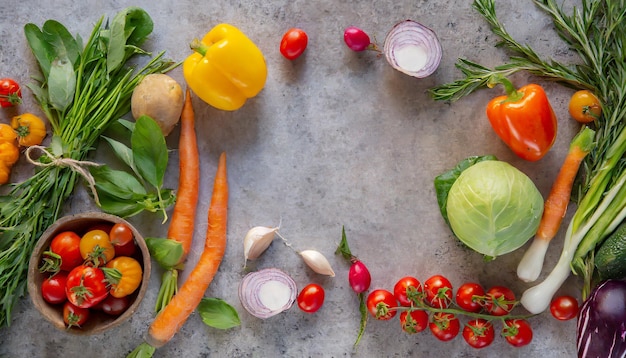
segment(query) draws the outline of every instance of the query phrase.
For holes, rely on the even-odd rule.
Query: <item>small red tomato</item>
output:
[[[402,306],[410,307],[412,303],[414,304],[421,301],[421,296],[423,291],[422,287],[420,283],[415,277],[409,276],[405,276],[396,282],[394,286],[394,295],[398,301]]]
[[[291,28],[286,32],[282,38],[280,45],[280,51],[282,55],[286,58],[290,60],[294,60],[303,54],[306,48],[308,43],[308,37],[306,33],[301,29],[297,28]]]
[[[571,296],[566,295],[557,297],[551,302],[550,307],[550,311],[553,317],[559,320],[569,320],[577,317],[579,309],[578,303],[576,299]]]
[[[458,334],[460,330],[460,321],[453,314],[438,312],[433,315],[433,318],[429,325],[431,332],[436,338],[442,341],[449,341],[455,338]]]
[[[517,303],[515,299],[515,294],[508,288],[501,286],[495,286],[486,291],[485,306],[486,311],[495,316],[501,316],[506,315],[511,312],[514,307]]]
[[[400,321],[402,329],[406,332],[410,334],[416,333],[420,332],[424,330],[428,327],[429,319],[428,313],[422,310],[413,310],[411,311],[405,311],[401,312],[400,317]]]
[[[66,284],[67,280],[67,272],[61,271],[45,279],[42,283],[41,288],[41,292],[44,300],[51,304],[59,304],[65,302],[67,298],[65,291]]]
[[[84,265],[80,265],[73,269],[68,275],[65,291],[69,301],[75,306],[83,308],[88,308],[97,304],[106,298],[109,292],[105,276],[102,269]]]
[[[466,311],[471,312],[478,312],[482,309],[481,300],[484,299],[485,292],[481,285],[477,283],[469,282],[460,286],[457,291],[456,296],[456,302],[458,306]]]
[[[63,311],[63,317],[65,324],[69,327],[79,327],[85,323],[89,319],[90,313],[89,309],[85,308],[81,308],[74,305],[69,301],[64,304]]]
[[[386,290],[382,289],[376,289],[369,294],[366,302],[367,308],[371,315],[377,319],[382,320],[388,320],[392,318],[396,315],[397,311],[394,309],[390,309],[397,307],[397,303],[396,299],[392,293]]]
[[[349,270],[348,279],[349,283],[352,288],[357,294],[364,292],[369,289],[371,282],[371,275],[369,271],[365,265],[361,261],[355,260],[352,264]]]
[[[15,80],[8,78],[2,78],[0,81],[0,107],[11,107],[20,104],[22,95],[20,86]]]
[[[424,290],[426,293],[427,303],[433,307],[440,308],[445,308],[449,305],[452,300],[453,294],[453,290],[452,285],[449,280],[445,277],[441,275],[434,275],[425,281],[424,286]]]
[[[301,291],[297,298],[297,302],[300,309],[305,312],[313,313],[320,309],[324,302],[325,294],[323,287],[317,284],[312,283],[304,287]]]
[[[120,297],[116,297],[109,295],[101,302],[95,308],[99,309],[105,313],[112,316],[117,316],[121,314],[126,311],[130,304],[129,296]]]
[[[109,239],[112,245],[117,246],[122,246],[134,240],[134,235],[131,228],[127,225],[123,223],[117,223],[109,230]]]
[[[56,235],[51,242],[50,250],[61,257],[61,262],[60,269],[62,270],[69,271],[83,263],[83,259],[80,252],[80,237],[75,233],[71,231],[65,231]]]
[[[123,245],[114,245],[113,248],[114,246],[115,257],[121,256],[125,256],[130,257],[134,255],[137,250],[137,245],[134,240],[131,241]]]
[[[489,346],[493,341],[495,337],[494,329],[492,324],[488,321],[484,319],[477,318],[469,321],[464,327],[462,335],[464,339],[471,347],[479,349]]]
[[[508,343],[515,347],[520,347],[524,346],[528,344],[532,341],[533,334],[532,329],[530,325],[526,320],[520,319],[515,319],[513,320],[505,320],[504,327],[502,333]]]

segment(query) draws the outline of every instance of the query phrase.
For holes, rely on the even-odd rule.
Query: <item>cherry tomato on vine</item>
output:
[[[530,325],[526,320],[522,319],[515,319],[513,320],[505,320],[504,327],[502,333],[508,343],[515,347],[520,347],[524,346],[528,344],[532,341],[533,334],[532,329]]]
[[[88,308],[93,306],[104,300],[107,296],[109,291],[103,270],[102,269],[90,266],[82,265],[73,269],[68,275],[65,291],[69,301],[74,305],[81,308]]]
[[[400,317],[400,321],[402,329],[406,332],[410,334],[421,332],[427,328],[429,323],[429,317],[428,313],[423,310],[414,310],[410,311],[405,311],[401,312]]]
[[[397,301],[394,295],[390,292],[386,290],[382,289],[376,289],[369,294],[366,301],[367,308],[371,315],[377,319],[382,320],[388,320],[392,318],[396,315],[397,311],[395,310],[390,310],[390,308],[397,307]]]
[[[80,265],[83,263],[83,259],[81,255],[79,245],[81,238],[75,233],[71,231],[65,231],[56,235],[51,242],[50,246],[50,250],[61,257],[60,269],[62,270],[69,271],[75,267]]]
[[[68,327],[79,327],[85,323],[86,323],[89,318],[90,314],[90,310],[86,308],[81,308],[74,305],[69,301],[64,304],[63,311],[63,319],[65,323]]]
[[[495,336],[494,329],[492,323],[484,319],[478,318],[471,320],[464,326],[463,330],[462,335],[464,339],[471,347],[479,349],[489,346],[494,340]]]
[[[67,298],[65,291],[67,280],[67,272],[61,271],[43,280],[41,287],[41,292],[43,297],[45,301],[51,304],[59,304],[65,302]]]
[[[457,290],[456,297],[456,302],[459,307],[466,311],[471,312],[479,312],[483,307],[481,303],[485,292],[481,285],[477,283],[471,282],[462,284]]]
[[[578,303],[576,299],[572,296],[564,295],[565,296],[560,296],[553,299],[550,305],[550,311],[553,317],[559,320],[569,320],[577,317],[579,309]]]
[[[308,37],[306,33],[301,29],[297,28],[290,28],[283,36],[280,45],[280,51],[282,55],[286,58],[290,60],[294,60],[300,56],[305,50],[307,46],[308,42]]]
[[[423,289],[419,281],[414,277],[410,276],[406,276],[397,281],[397,282],[394,286],[394,295],[399,303],[403,306],[409,307],[413,303],[418,300],[420,300]]]
[[[305,312],[311,313],[315,312],[321,308],[324,302],[325,294],[323,287],[317,284],[312,283],[304,287],[299,294],[297,298],[298,305],[301,310]]]
[[[453,314],[438,312],[433,315],[433,318],[429,325],[431,332],[436,338],[442,341],[449,341],[455,338],[458,334],[460,330],[460,321]]]
[[[97,267],[105,264],[115,256],[115,250],[110,240],[108,233],[101,230],[91,230],[82,236],[80,243],[80,251],[82,258],[91,262]]]
[[[10,78],[2,78],[0,81],[0,107],[11,107],[20,104],[22,95],[20,85],[14,80]]]
[[[452,300],[453,294],[453,290],[452,285],[449,280],[445,277],[441,275],[434,275],[426,280],[424,284],[424,290],[426,293],[427,303],[433,307],[440,308],[445,308],[449,305]]]
[[[589,123],[599,118],[602,111],[601,105],[599,100],[590,90],[581,90],[574,93],[570,99],[568,109],[571,116],[573,118],[580,123]]]
[[[496,316],[500,316],[507,315],[513,309],[516,304],[515,295],[511,289],[501,286],[494,286],[489,289],[486,293],[485,304],[485,310],[492,315]]]
[[[113,246],[122,246],[129,243],[129,242],[133,241],[134,237],[132,230],[129,226],[124,223],[117,223],[109,230],[109,240]]]

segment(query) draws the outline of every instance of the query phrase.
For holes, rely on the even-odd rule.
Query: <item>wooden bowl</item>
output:
[[[138,308],[147,290],[150,276],[151,266],[150,255],[143,237],[131,224],[119,217],[99,212],[90,212],[64,217],[58,220],[43,233],[38,242],[29,261],[28,276],[28,291],[34,305],[49,322],[59,329],[71,333],[81,335],[90,335],[100,333],[117,326],[128,319]],[[63,304],[53,305],[43,299],[41,291],[41,284],[48,274],[38,272],[43,253],[48,250],[52,239],[58,234],[65,231],[72,231],[81,236],[96,225],[112,225],[116,223],[123,223],[131,227],[138,248],[133,257],[141,264],[143,271],[143,279],[138,289],[129,296],[130,304],[126,311],[118,316],[111,316],[92,308],[88,322],[80,327],[67,328],[63,320]]]

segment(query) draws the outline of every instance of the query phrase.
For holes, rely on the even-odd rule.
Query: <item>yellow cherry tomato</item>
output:
[[[113,297],[120,298],[131,294],[140,286],[143,276],[142,268],[138,261],[133,258],[124,256],[119,256],[108,262],[106,265],[105,273],[107,280],[111,285],[110,293]]]
[[[20,153],[19,149],[14,143],[8,142],[0,142],[0,162],[4,163],[9,168],[15,164],[18,161]]]
[[[114,258],[115,254],[115,251],[108,234],[104,231],[96,229],[97,230],[92,230],[83,235],[80,241],[79,245],[81,256],[83,259],[92,263],[96,267],[102,266]]]
[[[24,146],[40,145],[47,134],[45,123],[42,119],[35,115],[30,113],[25,113],[20,115],[13,117],[11,121],[11,127],[17,132],[19,145]]]
[[[569,104],[569,112],[572,118],[581,123],[589,123],[599,118],[602,110],[600,101],[590,90],[581,90],[574,93],[571,98]]]
[[[11,170],[7,165],[1,162],[0,163],[0,185],[3,184],[5,184],[9,182]]]
[[[9,142],[15,144],[17,139],[17,134],[13,128],[8,124],[2,123],[0,123],[0,142]]]

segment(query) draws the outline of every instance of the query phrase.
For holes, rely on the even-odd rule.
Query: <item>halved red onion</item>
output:
[[[298,292],[295,281],[286,273],[276,268],[267,268],[247,274],[243,279],[239,287],[239,298],[245,310],[254,316],[262,319],[266,319],[289,309],[295,301]]]
[[[383,51],[388,62],[395,69],[408,75],[419,78],[423,78],[432,74],[439,66],[442,55],[442,47],[436,35],[432,30],[417,22],[412,20],[405,20],[395,25],[387,35],[384,43],[384,47]]]

